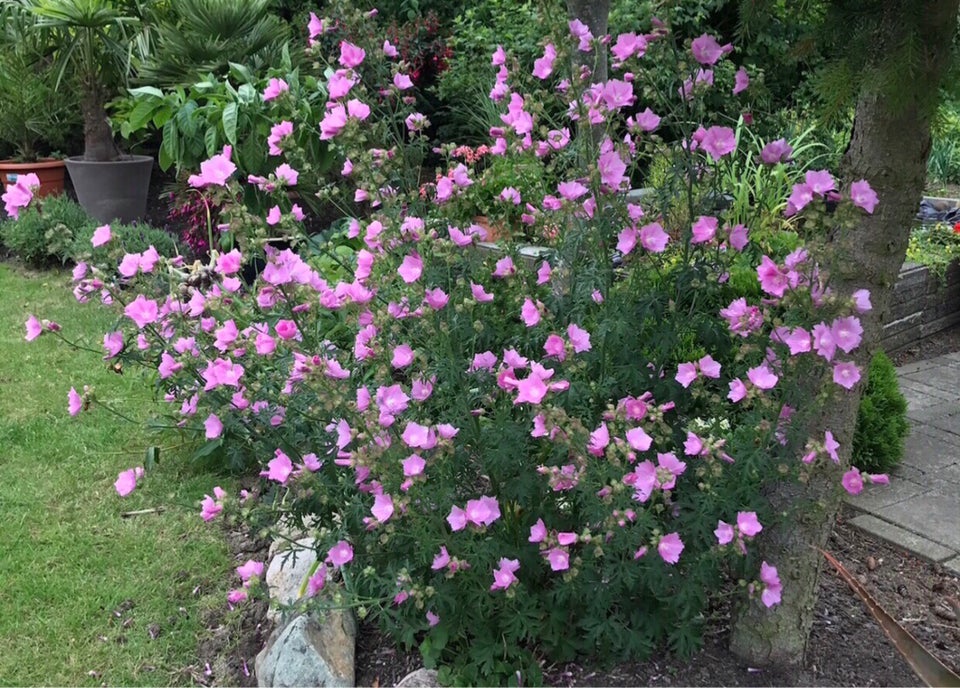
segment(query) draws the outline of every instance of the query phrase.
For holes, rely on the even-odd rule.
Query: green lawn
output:
[[[100,398],[133,417],[144,418],[153,406],[147,387],[133,370],[117,376],[95,353],[74,351],[48,333],[31,343],[24,341],[24,323],[30,313],[58,322],[68,336],[99,350],[111,313],[96,304],[77,305],[70,291],[70,272],[30,272],[10,263],[0,263],[0,588],[0,685],[165,685],[191,683],[183,668],[196,662],[197,639],[205,632],[201,618],[204,609],[224,603],[233,563],[219,529],[200,520],[198,500],[216,484],[232,489],[228,481],[189,467],[174,451],[162,451],[160,465],[146,476],[132,495],[121,500],[112,486],[119,471],[143,463],[147,445],[175,441],[174,437],[159,438],[96,407],[73,418],[66,413],[68,388],[94,385]],[[122,519],[122,512],[163,506],[164,512]]]

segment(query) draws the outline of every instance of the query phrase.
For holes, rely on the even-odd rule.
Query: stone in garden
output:
[[[405,676],[396,686],[396,688],[438,688],[442,685],[439,683],[437,671],[430,669],[421,668]]]
[[[275,622],[279,622],[283,613],[273,605],[288,605],[300,598],[300,590],[309,575],[314,564],[317,560],[315,552],[313,548],[315,543],[314,538],[304,538],[296,541],[296,548],[282,552],[274,556],[268,567],[265,580],[269,590],[271,605],[267,613],[267,618]]]
[[[330,610],[322,621],[312,614],[297,616],[284,626],[276,629],[271,635],[265,647],[257,656],[255,662],[255,672],[259,687],[284,688],[298,686],[345,688],[354,686],[355,676],[354,656],[355,651],[356,623],[350,610]]]

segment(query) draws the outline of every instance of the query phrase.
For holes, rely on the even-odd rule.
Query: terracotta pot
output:
[[[64,160],[47,158],[35,162],[21,163],[14,162],[10,160],[0,161],[0,182],[3,187],[14,184],[18,176],[33,173],[37,175],[40,181],[40,187],[36,195],[41,197],[64,193],[65,165]]]
[[[481,227],[486,231],[487,235],[486,241],[493,243],[497,242],[503,238],[500,226],[491,224],[488,217],[484,215],[478,215],[473,218],[473,223]]]

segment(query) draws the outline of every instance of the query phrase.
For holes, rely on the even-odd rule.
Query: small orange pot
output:
[[[18,163],[10,160],[0,161],[0,184],[4,188],[15,183],[18,176],[33,173],[37,175],[40,181],[40,187],[36,195],[42,197],[57,194],[62,194],[64,190],[65,170],[64,160],[49,158],[30,163]]]

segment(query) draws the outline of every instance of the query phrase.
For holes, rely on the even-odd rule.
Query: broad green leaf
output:
[[[158,88],[150,86],[136,87],[128,90],[131,95],[138,96],[150,95],[162,99],[165,97],[163,91]]]
[[[224,109],[222,115],[222,124],[226,141],[232,145],[236,145],[237,122],[238,110],[236,103],[230,103]]]
[[[217,130],[215,127],[208,127],[204,135],[204,143],[206,152],[208,157],[215,155],[219,147],[219,138]]]

